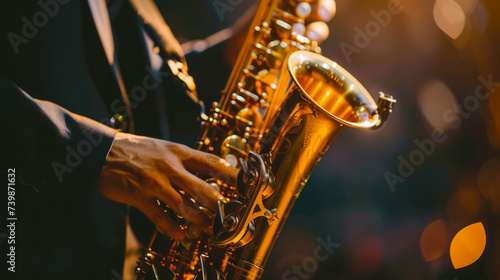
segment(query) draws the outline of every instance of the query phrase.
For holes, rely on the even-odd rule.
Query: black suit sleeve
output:
[[[1,140],[0,151],[2,172],[10,168],[16,168],[16,173],[24,183],[33,184],[36,191],[61,191],[77,194],[82,186],[93,186],[96,182],[116,134],[114,130],[104,125],[81,116],[73,114],[53,103],[34,99],[10,81],[0,77],[0,122]]]

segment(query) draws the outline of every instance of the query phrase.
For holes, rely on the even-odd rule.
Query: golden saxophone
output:
[[[250,29],[229,80],[219,102],[213,104],[208,118],[202,122],[202,131],[196,145],[197,149],[217,154],[240,169],[237,186],[229,186],[220,181],[204,177],[229,200],[219,202],[219,209],[213,219],[213,232],[202,231],[193,224],[185,223],[186,237],[183,241],[171,240],[158,232],[154,234],[136,268],[138,279],[248,280],[261,278],[265,264],[294,203],[314,168],[339,132],[346,126],[365,129],[379,128],[388,118],[396,101],[390,96],[380,93],[378,104],[374,102],[367,90],[349,73],[334,62],[318,54],[320,50],[316,42],[294,32],[294,24],[305,24],[303,15],[311,1],[279,0],[262,0],[252,22]]]

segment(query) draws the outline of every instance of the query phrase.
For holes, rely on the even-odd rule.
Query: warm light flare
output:
[[[455,0],[456,3],[461,7],[465,14],[470,15],[468,14],[472,13],[478,4],[478,0]]]
[[[426,262],[431,261],[436,259],[442,256],[446,251],[448,247],[449,241],[449,232],[447,224],[443,220],[439,219],[426,226],[428,227],[423,231],[420,241],[421,251]]]
[[[353,253],[350,264],[350,267],[354,274],[361,278],[365,278],[370,277],[376,274],[380,268],[384,258],[385,254],[385,248],[382,240],[378,237],[370,237],[361,241]]]
[[[480,258],[485,248],[486,244],[486,235],[485,230],[482,223],[478,222],[479,223],[472,224],[464,228],[457,233],[453,239],[450,248],[450,255],[453,266],[457,269],[465,267],[470,265],[476,261]]]
[[[450,110],[458,102],[450,88],[445,83],[440,80],[431,80],[422,86],[418,94],[418,104],[421,111],[428,123],[434,128],[439,128],[445,130],[449,129],[453,123],[447,122],[443,116],[443,112],[451,111]],[[458,117],[458,113],[453,111],[452,110],[449,117]]]
[[[468,187],[463,187],[454,192],[449,199],[447,206],[447,211],[449,219],[450,224],[456,228],[460,228],[473,222],[478,220],[484,212],[486,204],[486,201],[484,197],[481,193],[478,187],[474,186],[466,186]]]
[[[460,6],[453,0],[436,0],[433,11],[434,19],[439,28],[445,33],[449,36],[454,39],[458,39],[464,30],[466,21],[466,17],[464,12]]]

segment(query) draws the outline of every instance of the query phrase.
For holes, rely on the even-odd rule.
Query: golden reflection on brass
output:
[[[303,24],[305,20],[294,15],[295,0],[262,0],[225,89],[219,102],[213,104],[209,117],[202,124],[202,130],[194,148],[216,154],[226,159],[234,166],[241,167],[238,186],[229,186],[209,177],[201,177],[211,184],[216,184],[227,201],[219,201],[219,211],[214,214],[212,229],[201,232],[195,229],[189,234],[190,239],[181,242],[171,240],[156,232],[137,268],[138,279],[256,280],[261,278],[265,264],[294,203],[315,167],[334,139],[345,126],[364,129],[374,129],[380,127],[387,119],[396,101],[390,96],[381,93],[377,105],[366,90],[351,74],[335,63],[321,55],[304,50],[320,51],[317,43],[293,32],[290,28],[296,23]],[[186,229],[190,230],[188,221],[179,221]]]
[[[243,248],[232,253],[234,265],[232,269],[226,270],[226,279],[238,280],[249,279],[258,279],[265,264],[290,211],[312,171],[334,139],[346,125],[358,128],[369,129],[380,124],[380,119],[377,113],[377,106],[370,95],[355,78],[342,68],[331,61],[319,55],[304,51],[299,51],[290,55],[288,62],[288,68],[294,83],[290,88],[283,103],[278,109],[272,125],[268,130],[266,136],[261,142],[260,154],[266,154],[271,155],[269,159],[269,168],[274,175],[274,193],[263,202],[266,209],[276,209],[275,213],[278,220],[270,225],[266,219],[255,219],[255,230],[253,239]],[[254,265],[247,268],[254,271],[243,276],[237,264],[243,260]],[[366,113],[365,117],[360,117],[361,108]],[[331,79],[333,74],[339,79]]]

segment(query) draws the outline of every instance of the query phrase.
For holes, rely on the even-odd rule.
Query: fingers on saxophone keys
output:
[[[191,171],[196,172],[216,178],[221,180],[226,183],[230,185],[235,185],[237,180],[238,170],[230,165],[227,161],[215,155],[196,150],[192,150],[192,155],[186,160],[183,163],[186,168]]]
[[[179,215],[191,222],[203,226],[207,226],[211,224],[211,219],[191,201],[190,201],[188,197],[182,195],[176,191],[170,193],[166,193],[158,194],[158,198],[162,201],[178,215]]]
[[[143,208],[139,210],[141,210],[157,227],[159,231],[173,239],[180,240],[184,239],[185,234],[181,226],[174,222],[171,218],[167,216],[163,209],[159,208],[155,201],[151,201],[150,203],[145,203]]]
[[[217,202],[225,198],[214,188],[210,184],[190,173],[186,171],[180,176],[176,176],[176,180],[171,182],[180,187],[190,196],[198,203],[202,205],[215,212],[217,209]]]
[[[206,228],[212,224],[212,219],[203,211],[197,206],[193,204],[188,197],[184,196],[183,197],[183,202],[181,203],[176,207],[179,214],[188,220],[196,224]]]
[[[336,2],[333,0],[320,0],[316,3],[312,5],[312,9],[310,14],[307,20],[316,21],[321,21],[328,22],[335,16],[336,12]]]
[[[306,36],[311,40],[316,42],[321,43],[329,36],[329,29],[327,25],[327,24],[321,21],[317,21],[312,23],[307,26]]]

